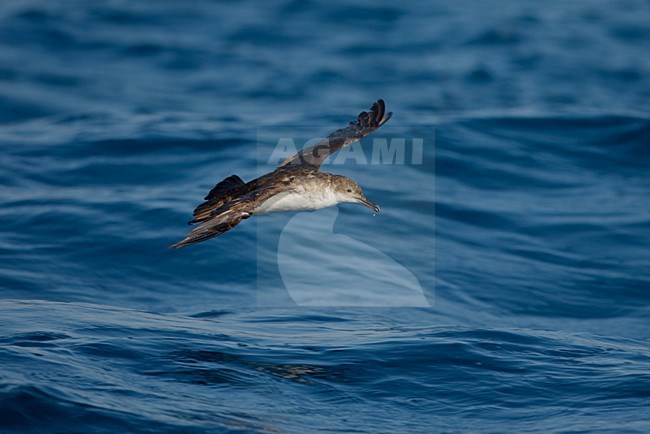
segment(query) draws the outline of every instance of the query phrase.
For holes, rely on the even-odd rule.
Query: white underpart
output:
[[[320,209],[332,206],[343,201],[329,188],[325,189],[308,190],[301,193],[293,192],[286,192],[280,193],[263,202],[253,213],[257,215],[280,212],[297,211],[307,211]]]

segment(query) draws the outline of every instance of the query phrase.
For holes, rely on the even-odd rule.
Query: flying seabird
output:
[[[384,100],[379,99],[368,112],[364,111],[344,128],[335,131],[322,141],[288,158],[273,171],[247,183],[236,175],[232,175],[217,184],[207,195],[204,202],[193,211],[193,219],[189,224],[200,224],[181,241],[170,246],[170,248],[179,248],[218,236],[231,229],[243,220],[252,216],[278,212],[315,210],[332,206],[344,202],[361,203],[376,212],[380,211],[379,206],[366,199],[359,185],[354,181],[344,176],[319,171],[320,166],[327,157],[370,134],[387,122],[392,115],[391,111],[386,114]]]

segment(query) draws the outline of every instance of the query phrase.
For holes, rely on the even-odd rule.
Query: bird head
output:
[[[342,176],[336,176],[334,179],[334,189],[339,202],[343,202],[360,203],[370,208],[375,212],[380,212],[380,207],[366,199],[359,185],[349,178]]]

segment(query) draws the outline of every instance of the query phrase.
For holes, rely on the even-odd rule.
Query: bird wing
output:
[[[193,220],[189,222],[190,225],[203,222],[211,219],[212,213],[234,198],[247,192],[246,183],[236,175],[232,175],[219,182],[205,197],[203,203],[196,207],[193,213]]]
[[[280,185],[271,185],[267,187],[260,188],[232,200],[212,212],[211,218],[202,222],[202,224],[193,229],[183,240],[168,247],[170,248],[178,248],[204,241],[222,234],[233,228],[243,220],[252,216],[256,208],[270,198],[281,191],[284,191]]]
[[[324,160],[330,155],[355,142],[372,133],[390,119],[392,112],[385,113],[385,102],[380,99],[373,104],[368,112],[364,111],[359,114],[357,119],[349,122],[348,126],[335,131],[322,141],[315,145],[302,150],[296,154],[288,158],[277,167],[280,168],[293,164],[311,166],[318,169]]]

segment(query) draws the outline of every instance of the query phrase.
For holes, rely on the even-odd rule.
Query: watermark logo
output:
[[[387,138],[380,137],[371,139],[370,153],[368,156],[367,145],[363,147],[361,142],[356,142],[337,151],[329,157],[328,147],[336,145],[327,138],[314,138],[304,141],[303,146],[299,148],[294,137],[282,137],[277,139],[276,143],[266,162],[267,165],[279,165],[287,158],[298,153],[313,148],[313,156],[317,158],[323,155],[328,155],[322,164],[345,165],[349,160],[358,165],[407,164],[423,164],[424,138],[408,138],[403,137]],[[406,159],[407,154],[410,154],[410,161]]]
[[[320,171],[349,177],[359,184],[368,198],[382,206],[382,212],[374,216],[366,207],[355,209],[353,204],[342,204],[310,212],[284,213],[264,215],[257,218],[258,262],[258,304],[278,306],[350,307],[428,307],[434,304],[435,294],[432,277],[424,275],[434,270],[434,230],[408,234],[411,222],[403,220],[409,217],[433,219],[434,185],[433,173],[434,131],[420,137],[396,129],[382,128],[383,135],[379,134],[345,146],[328,138],[301,136],[296,131],[314,132],[314,129],[296,128],[258,130],[258,175],[268,174],[284,163],[288,166],[311,161],[322,161]],[[409,214],[407,201],[394,199],[406,194],[410,195],[419,208]],[[410,186],[414,189],[408,192],[399,191]],[[430,212],[421,209],[430,203]]]

